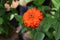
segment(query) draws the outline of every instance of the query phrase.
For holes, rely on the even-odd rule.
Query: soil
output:
[[[5,37],[4,36],[0,36],[0,40],[17,40],[15,39],[19,36],[18,35],[15,31],[12,32],[11,30],[11,34],[10,32],[9,36]]]
[[[0,40],[17,40],[18,36],[20,37],[18,33],[17,34],[15,30],[12,31],[12,29],[9,35],[10,36],[4,37],[5,36],[0,36]],[[29,32],[25,32],[27,33],[23,33],[23,39],[26,40],[32,40],[30,36],[29,37]],[[21,40],[20,38],[19,40]]]

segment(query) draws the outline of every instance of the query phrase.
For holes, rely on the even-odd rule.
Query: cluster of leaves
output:
[[[26,28],[23,24],[22,17],[19,15],[14,15],[17,14],[16,10],[15,9],[11,9],[12,11],[12,12],[8,14],[7,15],[6,10],[3,5],[4,0],[0,0],[0,34],[5,33],[3,34],[8,34],[9,29],[11,26],[9,21],[13,19],[9,17],[13,17],[11,15],[13,14],[18,22],[19,22],[20,25],[22,25],[22,33],[27,30],[29,30],[31,33],[33,40],[59,40],[60,38],[60,24],[59,26],[60,22],[60,8],[59,10],[60,6],[60,1],[58,0],[49,0],[52,2],[47,5],[46,6],[45,1],[47,2],[49,1],[43,0],[26,0],[27,3],[32,1],[33,2],[32,7],[34,7],[33,4],[37,6],[37,10],[38,9],[43,12],[44,18],[42,22],[41,23],[38,28],[34,29]],[[11,0],[9,0],[9,1],[11,5]],[[52,7],[49,6],[51,5]],[[31,7],[30,5],[29,8]],[[52,3],[53,4],[51,4],[51,3]],[[14,11],[13,12],[13,10],[14,10]],[[54,11],[53,12],[53,10],[54,10]],[[12,28],[13,28],[13,27],[12,26]]]
[[[11,16],[14,12],[13,13],[13,9],[11,13],[7,13],[5,8],[4,7],[5,0],[0,0],[0,34],[4,34],[8,35],[9,31],[11,27],[13,28],[11,24],[10,25]],[[10,1],[9,4],[11,4],[12,0],[8,0]]]

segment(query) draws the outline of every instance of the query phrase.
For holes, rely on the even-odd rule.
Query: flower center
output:
[[[33,18],[34,17],[32,14],[29,16]]]

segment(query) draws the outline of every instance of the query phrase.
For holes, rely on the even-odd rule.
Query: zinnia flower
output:
[[[43,18],[42,12],[39,10],[35,8],[31,8],[33,9],[26,10],[28,11],[24,13],[23,18],[24,25],[27,27],[34,28],[38,27]]]

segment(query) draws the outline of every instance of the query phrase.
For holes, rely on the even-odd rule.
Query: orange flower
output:
[[[35,9],[37,8],[34,8],[30,9],[26,12],[24,13],[23,18],[24,25],[27,27],[34,28],[38,27],[40,23],[43,18],[42,12],[40,12],[40,10]]]

